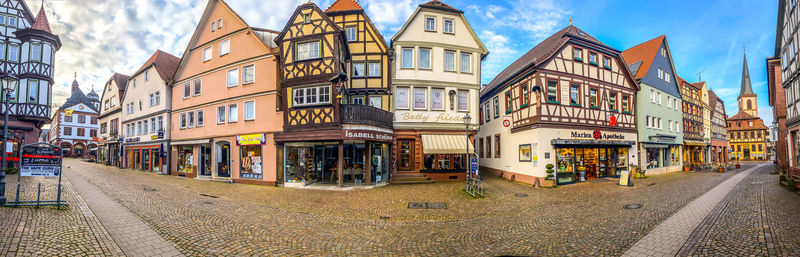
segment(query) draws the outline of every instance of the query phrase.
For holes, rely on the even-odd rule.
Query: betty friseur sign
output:
[[[35,146],[26,146],[22,148],[20,168],[20,176],[33,176],[56,177],[60,176],[62,165],[62,157],[61,148],[47,145],[39,145]]]

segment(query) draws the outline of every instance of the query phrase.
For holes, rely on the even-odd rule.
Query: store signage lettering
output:
[[[242,135],[236,137],[237,145],[241,146],[244,145],[261,145],[266,143],[265,135],[262,133],[258,134]]]
[[[138,137],[132,137],[131,138],[127,138],[126,137],[125,142],[137,142],[141,139]]]
[[[162,132],[158,132],[158,134],[152,135],[151,136],[151,140],[162,139],[164,138],[164,133]]]
[[[344,130],[344,139],[355,139],[374,140],[389,141],[393,140],[393,136],[389,133],[370,131],[362,131]]]
[[[599,139],[606,140],[623,140],[625,139],[625,135],[621,134],[617,134],[603,133],[598,130],[597,131],[591,132],[583,132],[573,131],[571,132],[571,136],[572,138],[581,139],[596,139],[601,140]]]
[[[402,121],[411,122],[445,122],[449,123],[458,122],[460,123],[463,122],[463,117],[457,114],[445,113],[440,113],[436,114],[434,113],[412,112],[402,112],[399,116]]]

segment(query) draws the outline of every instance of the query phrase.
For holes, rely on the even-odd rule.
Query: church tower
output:
[[[739,106],[739,112],[743,112],[749,114],[753,116],[758,117],[757,103],[757,97],[752,89],[748,66],[747,63],[746,55],[745,53],[744,58],[742,75],[741,84],[741,89],[739,97],[737,98]]]

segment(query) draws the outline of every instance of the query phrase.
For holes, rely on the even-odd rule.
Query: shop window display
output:
[[[185,173],[193,173],[193,150],[192,146],[181,146],[178,150],[178,155],[177,166],[178,172]]]
[[[285,181],[290,183],[297,182],[303,182],[307,180],[311,180],[316,165],[315,162],[313,147],[291,146],[286,146],[285,149],[286,154],[285,159],[286,157]]]
[[[426,154],[424,160],[424,171],[428,172],[443,171],[465,171],[465,165],[464,161],[465,159],[463,154]]]
[[[262,176],[262,149],[261,145],[253,145],[249,146],[241,146],[241,162],[240,176],[243,178],[256,178],[260,179]]]
[[[151,150],[152,158],[152,171],[155,172],[160,172],[160,167],[161,163],[160,160],[159,149],[158,148],[154,148]]]

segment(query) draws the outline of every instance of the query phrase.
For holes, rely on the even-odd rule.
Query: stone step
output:
[[[229,183],[233,183],[232,179],[228,177],[215,177],[211,179],[211,181],[218,182]]]
[[[390,184],[421,184],[434,183],[434,181],[429,179],[427,180],[417,181],[395,180],[394,179],[390,181]]]
[[[426,175],[425,174],[417,173],[396,173],[391,177],[398,178],[402,178],[419,177],[426,177]]]

